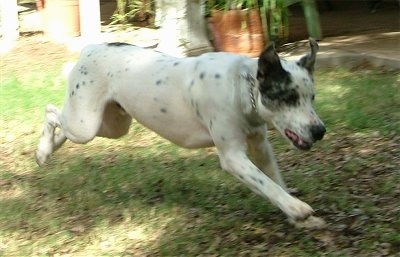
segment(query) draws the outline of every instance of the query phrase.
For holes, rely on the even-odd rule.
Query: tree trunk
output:
[[[213,50],[207,37],[205,20],[204,17],[204,0],[156,0],[156,25],[160,26],[160,42],[158,46],[158,50],[175,56],[195,56]]]

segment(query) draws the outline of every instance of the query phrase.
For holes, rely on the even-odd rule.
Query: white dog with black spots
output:
[[[119,138],[128,132],[132,118],[177,145],[188,148],[216,147],[222,168],[244,183],[254,192],[267,199],[280,208],[295,225],[303,227],[324,227],[323,220],[312,215],[314,211],[309,205],[289,194],[279,170],[270,144],[267,138],[267,122],[271,122],[282,135],[297,148],[304,150],[310,149],[314,142],[323,138],[325,131],[325,126],[314,111],[313,104],[315,94],[313,84],[313,72],[318,46],[314,40],[310,39],[311,52],[296,61],[281,60],[271,43],[261,54],[258,60],[231,53],[208,53],[197,57],[177,58],[152,50],[146,49],[123,43],[107,43],[87,46],[82,52],[80,58],[69,75],[67,96],[61,112],[53,104],[46,107],[44,127],[36,153],[36,159],[39,165],[44,164],[52,153],[68,139],[75,143],[84,144],[96,137]],[[250,161],[248,154],[252,156],[254,162]]]

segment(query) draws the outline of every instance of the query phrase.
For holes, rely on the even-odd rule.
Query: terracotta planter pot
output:
[[[227,30],[226,31],[224,37],[224,47],[225,51],[230,52],[243,53],[247,53],[250,48],[251,48],[250,37],[249,29],[246,23],[246,12],[239,10],[233,10],[228,12],[224,20],[223,28]]]
[[[44,9],[45,4],[45,0],[36,0],[36,6],[38,11],[40,11]]]
[[[258,10],[231,10],[227,11],[214,11],[210,20],[210,26],[214,36],[214,44],[217,51],[223,51],[244,54],[253,57],[257,56],[262,50],[264,46],[264,40],[260,14]]]
[[[223,12],[214,10],[212,13],[212,15],[209,19],[209,24],[210,30],[213,36],[213,41],[215,50],[218,51],[223,51],[223,45],[222,38],[223,36],[220,27],[221,29],[221,25],[220,24],[223,16]]]
[[[260,11],[257,9],[252,9],[248,11],[248,24],[250,32],[251,38],[251,49],[249,55],[254,56],[258,56],[261,52],[263,49],[265,45],[264,39],[263,28],[261,20]]]

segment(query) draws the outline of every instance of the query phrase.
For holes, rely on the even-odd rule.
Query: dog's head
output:
[[[311,38],[309,41],[311,50],[309,54],[296,61],[291,61],[281,60],[272,44],[267,47],[261,54],[258,61],[257,79],[259,83],[259,99],[261,103],[261,115],[268,119],[270,119],[278,131],[292,143],[296,147],[303,150],[309,150],[314,142],[322,139],[326,131],[323,123],[314,110],[313,105],[315,94],[313,83],[313,74],[318,44]]]

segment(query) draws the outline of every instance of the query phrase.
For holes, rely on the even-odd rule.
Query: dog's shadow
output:
[[[28,195],[40,210],[43,201],[57,211],[47,214],[49,219],[53,219],[65,229],[84,226],[84,233],[88,233],[95,228],[98,223],[104,221],[112,226],[126,222],[127,215],[133,227],[135,222],[145,222],[141,217],[151,216],[154,211],[169,213],[172,218],[178,212],[177,219],[187,221],[175,226],[166,226],[164,233],[169,235],[168,239],[186,237],[178,231],[185,231],[192,226],[191,221],[197,220],[195,229],[209,230],[211,225],[216,222],[221,226],[241,226],[255,221],[265,223],[284,223],[285,217],[274,207],[265,200],[253,193],[230,175],[220,168],[217,155],[206,150],[189,150],[189,154],[182,154],[185,150],[169,146],[165,150],[150,152],[143,150],[119,149],[113,152],[101,151],[97,154],[72,152],[65,153],[62,149],[54,155],[47,166],[37,171],[41,173],[40,180],[34,179],[29,186],[31,191]],[[159,245],[166,244],[160,236]],[[150,223],[155,221],[150,219]]]

